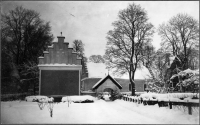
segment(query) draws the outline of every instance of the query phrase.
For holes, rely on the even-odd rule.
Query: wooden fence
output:
[[[184,102],[170,101],[166,101],[150,100],[144,100],[141,98],[135,99],[128,97],[123,96],[122,99],[125,101],[134,102],[139,104],[148,105],[153,105],[158,104],[159,107],[169,107],[169,109],[171,109],[176,106],[180,106],[184,107],[188,109],[188,114],[191,115],[192,115],[193,110],[191,109],[195,108],[199,108],[199,101],[198,103],[196,102]]]

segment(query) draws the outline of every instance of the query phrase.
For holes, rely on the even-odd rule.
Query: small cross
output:
[[[62,37],[62,33],[61,31],[61,35]]]

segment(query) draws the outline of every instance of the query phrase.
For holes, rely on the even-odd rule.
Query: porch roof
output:
[[[120,89],[122,89],[122,86],[113,78],[108,74],[107,76],[99,80],[92,88],[92,89],[96,89],[101,85],[108,79],[109,79]]]

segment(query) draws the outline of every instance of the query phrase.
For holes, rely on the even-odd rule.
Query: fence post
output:
[[[161,106],[161,101],[158,101],[158,105],[160,109]]]
[[[192,108],[191,103],[188,103],[188,111],[189,115],[192,115]]]
[[[169,106],[171,110],[172,108],[172,102],[169,102]]]

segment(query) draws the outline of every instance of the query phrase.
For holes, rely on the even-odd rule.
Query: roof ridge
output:
[[[92,89],[96,89],[97,88],[102,84],[104,83],[101,81],[105,81],[109,78],[110,78],[112,82],[117,85],[121,90],[122,88],[122,86],[113,78],[108,74],[108,75],[98,81],[92,88]],[[115,82],[113,82],[113,81],[114,81]]]

